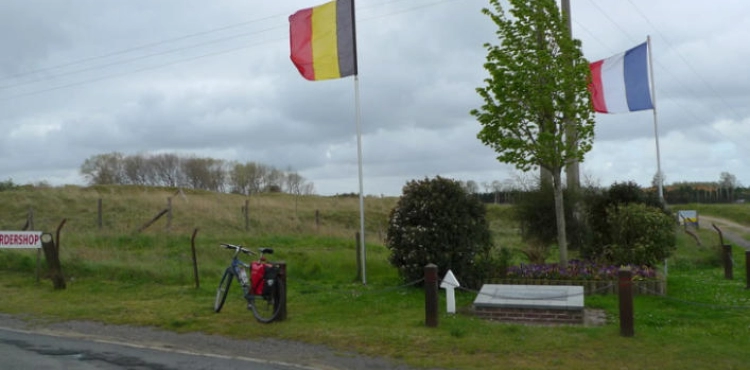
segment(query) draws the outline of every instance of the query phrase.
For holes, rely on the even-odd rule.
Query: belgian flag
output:
[[[311,81],[341,78],[357,74],[356,40],[355,33],[354,0],[335,0],[315,7],[300,10],[289,17],[290,27],[290,36],[291,60],[304,78]]]

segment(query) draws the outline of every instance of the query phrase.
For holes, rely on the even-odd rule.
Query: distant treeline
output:
[[[663,186],[664,199],[668,204],[709,203],[743,203],[750,199],[750,187],[743,187],[737,180],[735,175],[727,172],[722,172],[718,181],[710,182],[678,182]],[[484,203],[494,203],[501,204],[512,203],[525,193],[529,191],[535,191],[538,186],[538,178],[529,178],[519,175],[515,179],[502,181],[484,182],[480,184],[474,181],[459,181],[466,192],[477,197]],[[583,192],[601,192],[607,188],[590,184],[583,187]],[[644,192],[656,194],[658,190],[655,180],[651,187],[643,188]]]
[[[743,203],[750,198],[750,188],[744,187],[731,187],[723,186],[719,183],[691,183],[686,182],[669,185],[664,187],[664,196],[667,203],[672,204],[699,203],[733,203],[738,202]],[[646,189],[650,191],[657,191],[653,189]]]
[[[270,166],[254,162],[241,163],[234,161],[230,162],[219,159],[190,156],[182,156],[175,154],[146,154],[124,155],[118,152],[91,156],[81,166],[80,171],[90,185],[135,185],[177,187],[243,194],[247,195],[264,192],[283,192],[301,195],[314,194],[314,184],[307,181],[295,171],[283,171]]]
[[[663,187],[664,197],[667,204],[708,203],[745,203],[750,197],[750,188],[743,187],[729,188],[723,188],[719,186],[703,183],[680,183]],[[473,194],[483,202],[500,204],[513,203],[516,198],[525,192],[522,190],[503,190],[492,192],[478,192]],[[646,192],[657,193],[657,188],[645,188]]]

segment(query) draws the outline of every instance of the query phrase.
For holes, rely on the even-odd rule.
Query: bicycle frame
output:
[[[234,277],[241,283],[245,299],[249,299],[250,288],[250,284],[247,272],[251,265],[240,260],[238,256],[242,249],[237,249],[234,254],[231,264],[229,268]]]
[[[260,248],[259,253],[255,253],[241,246],[228,244],[220,244],[225,248],[234,250],[230,266],[226,268],[217,290],[214,305],[214,311],[219,313],[224,304],[233,278],[237,278],[242,286],[243,296],[248,303],[248,309],[252,311],[258,321],[265,323],[275,320],[281,311],[281,307],[285,307],[285,289],[283,281],[278,278],[278,265],[266,262],[264,255],[274,253],[272,248]],[[240,252],[250,255],[259,255],[258,259],[248,264],[239,259]],[[248,278],[248,270],[253,274]],[[258,301],[256,306],[256,296]]]

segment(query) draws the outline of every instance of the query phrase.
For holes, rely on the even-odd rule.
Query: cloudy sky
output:
[[[296,10],[321,3],[314,0],[261,1],[257,0],[1,0],[0,9],[0,101],[0,180],[11,179],[16,183],[85,184],[78,168],[90,156],[117,151],[127,155],[164,152],[266,164],[281,169],[293,169],[315,184],[317,194],[358,192],[354,78],[314,82],[302,79],[289,60],[287,17]],[[439,175],[480,184],[515,178],[513,167],[497,162],[495,153],[476,139],[480,126],[468,112],[482,103],[474,90],[484,83],[485,42],[496,42],[494,24],[480,12],[488,0],[357,0],[364,193],[398,195],[406,181]],[[584,54],[591,62],[624,51],[652,37],[661,164],[667,184],[682,181],[718,181],[722,171],[734,174],[742,185],[750,185],[750,66],[750,2],[743,0],[572,0],[573,34],[582,41]],[[616,181],[633,181],[648,187],[657,167],[653,112],[647,111],[620,115],[597,115],[595,146],[581,165],[582,179],[606,186]]]

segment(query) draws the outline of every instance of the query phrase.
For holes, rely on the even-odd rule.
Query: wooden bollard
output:
[[[722,246],[723,254],[724,273],[725,279],[732,280],[733,278],[733,273],[732,246],[728,244],[725,244]]]
[[[425,323],[427,327],[438,327],[438,282],[437,265],[430,263],[424,267],[425,298]]]
[[[245,203],[243,210],[243,214],[245,223],[245,231],[249,231],[250,227],[249,222],[249,200],[247,199],[246,198]]]
[[[628,268],[621,268],[618,273],[619,304],[620,324],[620,335],[626,337],[634,337],[634,322],[633,301],[632,278],[632,271]]]
[[[283,321],[287,319],[287,293],[288,289],[287,280],[287,268],[286,263],[283,261],[275,263],[279,266],[279,277],[278,277],[283,284],[284,288],[281,293],[283,297],[281,301],[282,303],[280,308],[279,313],[276,319],[278,321]]]
[[[193,265],[193,269],[196,289],[200,287],[199,277],[198,270],[198,264],[197,260],[195,242],[196,236],[198,232],[198,228],[195,228],[192,235],[191,240],[191,248]]]
[[[62,271],[59,258],[59,246],[56,245],[51,234],[47,233],[42,234],[42,246],[49,271],[49,276],[53,283],[53,288],[56,290],[61,290],[66,288],[66,283]]]
[[[103,226],[103,209],[102,198],[99,198],[97,202],[97,209],[98,215],[97,220],[98,228],[101,230]]]
[[[750,289],[750,250],[745,251],[746,269],[746,289]]]

